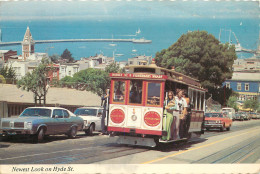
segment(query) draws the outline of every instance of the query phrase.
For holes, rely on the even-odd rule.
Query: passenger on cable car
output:
[[[118,88],[115,94],[118,101],[120,101],[124,100],[124,95],[122,91],[121,92],[120,88]]]
[[[151,105],[157,105],[157,103],[156,96],[153,96],[150,102]]]
[[[183,92],[183,97],[185,100],[187,104],[187,111],[183,118],[181,119],[180,120],[180,138],[184,138],[188,136],[188,132],[190,125],[190,110],[191,112],[190,103],[190,97],[189,99],[188,95],[186,91]]]
[[[180,119],[183,119],[187,112],[187,103],[185,99],[183,97],[183,92],[185,92],[181,89],[177,89],[176,92],[177,96],[176,94],[175,100],[176,106],[176,110],[173,111],[173,118],[174,116],[173,127],[174,133],[173,138],[174,140],[179,139],[180,139],[179,132],[180,123]]]
[[[167,131],[167,136],[163,136],[162,139],[163,140],[167,140],[167,141],[171,139],[172,135],[172,128],[171,130],[173,119],[173,115],[172,113],[174,109],[176,109],[175,101],[174,96],[174,95],[173,91],[169,91],[168,94],[168,98],[166,98],[164,105],[165,105],[165,109],[164,112],[166,112],[166,123],[166,127],[165,127],[162,129]],[[165,124],[165,123],[163,123],[163,127]],[[167,106],[166,104],[167,102]]]

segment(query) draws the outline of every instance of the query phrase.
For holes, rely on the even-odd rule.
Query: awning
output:
[[[239,94],[246,95],[260,95],[259,93],[253,92],[238,92]]]

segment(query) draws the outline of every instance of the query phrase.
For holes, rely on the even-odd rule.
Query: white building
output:
[[[27,61],[13,60],[9,60],[5,65],[9,67],[12,67],[14,70],[16,74],[17,79],[19,80],[20,79],[24,76],[25,76],[27,72],[32,72],[35,67],[36,67],[41,63],[38,61]]]
[[[62,63],[64,64],[60,64],[59,78],[61,79],[67,76],[73,77],[74,74],[80,71],[79,63]]]
[[[138,56],[131,58],[128,59],[128,65],[147,65],[151,64],[152,60],[152,56],[150,56],[140,55],[142,56]]]
[[[27,59],[27,60],[34,61],[40,61],[44,58],[48,58],[46,59],[50,60],[48,54],[46,53],[32,53]]]
[[[233,68],[234,71],[245,71],[260,70],[260,63],[259,59],[253,59],[249,58],[251,59],[238,59],[234,61]]]

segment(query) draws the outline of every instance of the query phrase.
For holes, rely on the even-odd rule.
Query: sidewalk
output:
[[[46,98],[47,98],[46,104],[53,104],[74,105],[78,105],[95,106],[99,106],[101,102],[100,97],[88,91],[79,91],[75,89],[61,88],[57,88],[51,87],[52,88],[49,88]],[[34,103],[33,93],[31,92],[24,91],[20,89],[17,88],[16,85],[6,84],[0,84],[0,101],[14,102],[29,103]]]

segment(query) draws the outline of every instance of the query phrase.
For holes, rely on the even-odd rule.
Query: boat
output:
[[[132,43],[133,42],[134,43],[151,43],[152,41],[151,40],[147,40],[143,38],[139,39],[133,39]]]
[[[137,32],[136,30],[136,34],[140,34],[141,32],[140,28],[139,27]]]
[[[137,50],[135,49],[133,49],[132,52],[137,52]]]
[[[112,43],[108,44],[111,46],[116,46],[115,42],[114,44],[113,41],[113,34],[112,37]]]
[[[125,54],[115,54],[115,56],[119,56],[117,57],[122,56]]]

